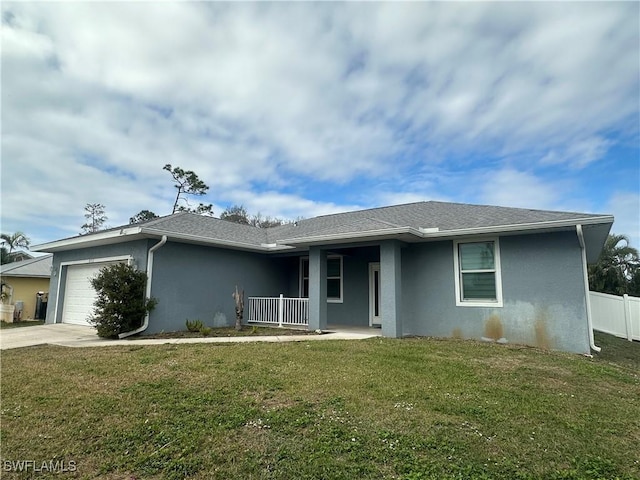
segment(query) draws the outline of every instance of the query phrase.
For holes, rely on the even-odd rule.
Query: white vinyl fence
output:
[[[629,295],[617,296],[595,292],[589,292],[592,316],[593,328],[596,330],[614,335],[622,338],[626,338],[630,341],[635,340],[640,340],[640,298],[627,296]]]
[[[285,298],[282,294],[278,297],[248,297],[247,320],[250,323],[261,323],[278,324],[278,326],[293,326],[308,325],[309,307],[308,298]]]

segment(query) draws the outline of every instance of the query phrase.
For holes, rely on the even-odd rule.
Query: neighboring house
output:
[[[34,258],[34,256],[28,252],[20,250],[18,250],[13,252],[9,253],[9,256],[10,262],[17,262]]]
[[[586,263],[596,261],[613,222],[613,216],[435,202],[421,202],[317,217],[274,228],[261,229],[188,213],[179,213],[140,224],[126,226],[40,245],[38,250],[54,253],[54,267],[51,281],[47,322],[86,323],[94,296],[88,278],[109,262],[129,262],[149,274],[149,293],[160,302],[148,319],[147,333],[184,329],[186,318],[233,323],[235,306],[231,294],[237,284],[250,297],[308,297],[308,329],[326,329],[327,325],[380,326],[385,337],[416,335],[468,338],[534,345],[546,348],[587,353],[594,341],[590,323]]]
[[[46,300],[49,289],[50,279],[53,259],[53,255],[47,255],[28,259],[5,264],[0,267],[0,275],[2,283],[8,285],[12,290],[11,301],[14,305],[22,302],[23,306],[21,319],[25,320],[37,318],[44,319],[44,310],[40,309],[36,311],[39,303]]]

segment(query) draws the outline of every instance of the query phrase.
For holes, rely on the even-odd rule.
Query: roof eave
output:
[[[116,231],[103,232],[56,241],[34,246],[32,251],[49,252],[53,253],[81,248],[87,248],[153,237],[159,237],[165,234],[171,240],[199,244],[260,252],[267,252],[288,250],[292,248],[285,245],[273,244],[258,244],[218,239],[210,239],[202,236],[163,231],[164,230],[135,226],[137,227],[125,227]]]
[[[585,218],[528,223],[524,224],[512,224],[449,230],[425,229],[417,229],[410,227],[403,227],[373,230],[362,232],[351,232],[336,234],[319,235],[280,240],[278,243],[282,245],[301,246],[307,246],[323,244],[332,244],[347,242],[369,241],[379,239],[397,239],[414,242],[421,240],[455,238],[453,237],[513,233],[533,233],[554,230],[575,228],[576,225],[611,225],[614,220],[614,216],[598,216]]]
[[[397,227],[395,228],[370,230],[361,232],[351,232],[336,234],[315,235],[281,240],[277,241],[279,245],[304,246],[339,243],[347,241],[351,242],[368,241],[379,239],[399,238],[403,240],[407,240],[413,237],[419,238],[422,234],[420,231],[411,227]]]
[[[143,238],[141,235],[141,227],[124,227],[118,230],[111,230],[107,232],[100,232],[88,235],[74,237],[67,239],[51,242],[34,246],[31,251],[54,253],[60,251],[70,250],[80,248],[86,248],[133,240],[133,237]]]
[[[50,278],[50,274],[13,274],[10,272],[6,272],[8,273],[2,273],[2,277],[6,277],[25,278],[39,278],[46,279]]]
[[[513,224],[470,228],[421,233],[421,235],[424,239],[431,238],[466,236],[489,234],[514,233],[520,232],[533,233],[540,231],[544,231],[575,227],[578,224],[585,225],[612,224],[614,220],[614,216],[600,216],[587,218],[559,220],[521,224]]]
[[[274,244],[258,244],[212,238],[208,238],[196,235],[171,232],[164,232],[160,230],[150,229],[143,229],[143,233],[147,234],[151,234],[155,236],[166,235],[169,240],[180,241],[188,243],[211,246],[216,246],[229,248],[239,250],[259,252],[268,252],[288,250],[292,248],[286,245]]]

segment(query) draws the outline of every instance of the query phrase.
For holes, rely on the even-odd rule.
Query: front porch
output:
[[[246,321],[250,325],[262,325],[293,329],[309,329],[308,314],[309,298],[288,298],[281,295],[277,297],[248,297]],[[380,325],[368,326],[344,325],[329,323],[322,333],[334,333],[373,336],[382,336],[382,330]]]
[[[247,322],[251,324],[261,324],[276,325],[280,327],[307,327],[309,322],[309,298],[297,298],[285,297],[282,293],[278,297],[248,297],[247,310]]]
[[[265,324],[287,327],[326,331],[336,328],[351,328],[375,331],[384,336],[397,337],[402,336],[402,326],[400,322],[401,296],[401,243],[394,241],[387,241],[377,244],[341,246],[310,246],[308,254],[283,257],[279,260],[283,270],[288,273],[284,291],[278,295],[248,297],[245,309],[245,318],[249,324]]]

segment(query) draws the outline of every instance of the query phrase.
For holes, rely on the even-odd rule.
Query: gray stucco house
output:
[[[416,335],[467,338],[532,345],[587,354],[593,346],[586,266],[597,259],[613,222],[613,216],[447,203],[430,201],[322,216],[274,228],[262,229],[182,212],[147,222],[39,245],[38,250],[54,254],[46,323],[85,323],[94,298],[88,279],[107,263],[127,261],[148,274],[147,293],[160,301],[141,329],[149,333],[184,329],[185,319],[202,319],[206,324],[234,322],[233,290],[237,284],[250,297],[249,320],[305,324],[310,329],[327,329],[327,325],[380,326],[385,337]],[[294,316],[277,308],[298,301]]]

